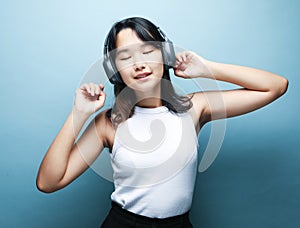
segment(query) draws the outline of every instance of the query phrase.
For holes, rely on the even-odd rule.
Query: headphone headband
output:
[[[169,41],[169,40],[165,34],[160,28],[161,27],[157,27],[157,30],[163,38],[165,42]]]

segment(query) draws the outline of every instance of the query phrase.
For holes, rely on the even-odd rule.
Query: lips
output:
[[[147,77],[152,73],[150,72],[144,72],[146,73],[141,73],[135,76],[134,79],[142,79]]]

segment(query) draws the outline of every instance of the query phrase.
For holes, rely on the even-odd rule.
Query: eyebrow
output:
[[[128,48],[124,48],[126,49],[117,50],[116,52],[116,56],[120,55],[121,53],[125,53],[130,51],[130,49]],[[155,47],[156,46],[146,43],[142,44],[138,47],[140,48],[143,48],[147,46],[151,46]],[[128,45],[131,46],[133,45]]]

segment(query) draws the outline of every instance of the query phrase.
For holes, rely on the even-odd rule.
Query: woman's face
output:
[[[153,47],[153,42],[144,42],[139,38],[134,30],[128,28],[120,31],[117,36],[116,43],[116,47],[115,60],[116,66],[123,80],[127,86],[135,90],[142,91],[146,91],[150,90],[159,84],[164,72],[162,53],[160,49],[154,46]]]

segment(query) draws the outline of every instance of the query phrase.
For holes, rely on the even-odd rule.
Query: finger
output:
[[[181,62],[178,61],[178,63],[176,67],[174,67],[180,70],[184,70],[186,67],[185,68],[186,64],[183,60],[183,58],[181,55]]]
[[[106,94],[104,92],[100,92],[102,93],[98,96],[97,101],[101,103],[105,103],[104,102],[106,98]]]
[[[81,87],[81,89],[85,92],[90,93],[91,92],[90,88],[88,84],[83,84]]]
[[[182,56],[182,61],[185,62],[186,62],[187,58],[186,56],[187,54],[185,51]]]
[[[82,84],[79,88],[82,90],[86,90],[86,84]]]
[[[183,56],[182,58],[183,53],[180,53],[176,55],[176,61],[175,68],[180,68],[180,66],[183,62]]]
[[[96,84],[94,89],[95,91],[95,95],[99,95],[101,90],[99,86],[97,85]]]
[[[106,95],[102,90],[99,95],[98,100],[104,99],[106,96]]]
[[[192,53],[187,53],[187,56],[186,57],[188,62],[192,62],[191,61],[193,58],[194,57]]]
[[[104,85],[102,84],[100,84],[96,87],[99,89],[99,93],[97,94],[101,94],[101,91],[102,93],[104,89]]]
[[[186,76],[184,72],[183,71],[179,69],[175,69],[174,72],[175,75],[181,77],[185,77]]]
[[[93,96],[95,95],[95,87],[93,83],[90,83],[89,85],[90,91],[90,95]]]
[[[183,58],[181,54],[178,58],[178,60],[181,64],[183,62]]]
[[[176,55],[176,62],[177,60],[180,64],[182,61],[182,52],[177,54]]]

